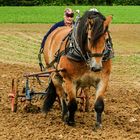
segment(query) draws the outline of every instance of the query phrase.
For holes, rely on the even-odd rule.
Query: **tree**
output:
[[[108,5],[112,6],[113,5],[113,1],[111,0],[106,0],[106,5]]]

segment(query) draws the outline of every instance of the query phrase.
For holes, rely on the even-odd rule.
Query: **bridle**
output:
[[[94,53],[86,52],[86,57],[84,57],[84,59],[87,65],[89,65],[92,58],[95,57],[103,57],[104,53],[103,52],[101,53]],[[89,24],[88,22],[87,33],[87,45],[88,47],[92,45],[91,41],[92,35],[92,29],[93,19],[90,19]]]
[[[78,31],[79,20],[74,27],[73,25],[73,29],[70,35],[69,40],[70,43],[69,48],[72,46],[72,50],[74,54],[75,54],[82,59],[81,60],[81,61],[85,61],[87,65],[90,65],[90,62],[93,57],[103,57],[104,53],[103,55],[103,51],[102,53],[91,53],[88,51],[85,52],[87,53],[83,53],[83,52],[80,46],[79,45],[77,38],[78,38],[77,29]],[[93,19],[89,19],[91,20],[87,19],[90,21],[87,23],[87,30],[86,28],[87,38],[87,45],[89,49],[91,47],[89,46],[93,47],[90,45],[92,45],[91,41],[92,37]]]

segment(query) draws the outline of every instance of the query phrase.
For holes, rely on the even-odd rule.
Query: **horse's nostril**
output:
[[[102,67],[96,68],[98,67],[93,67],[92,66],[91,71],[98,72],[102,70]]]

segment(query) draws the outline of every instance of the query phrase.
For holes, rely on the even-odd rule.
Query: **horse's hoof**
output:
[[[64,123],[67,124],[69,126],[73,126],[74,127],[75,126],[75,122],[71,121],[68,121]]]
[[[93,127],[93,131],[98,131],[96,130],[102,129],[102,124],[98,123],[95,123],[95,126]]]
[[[64,115],[62,116],[62,120],[64,123],[68,122],[69,119],[68,115]]]
[[[62,116],[62,121],[66,124],[70,126],[75,126],[75,123],[74,118],[69,118],[69,116],[70,115],[66,114]]]
[[[66,123],[70,126],[75,126],[75,122],[73,121],[69,121]]]
[[[63,118],[64,123],[68,125],[69,126],[75,126],[75,121],[70,121],[68,117],[67,116],[64,120]]]

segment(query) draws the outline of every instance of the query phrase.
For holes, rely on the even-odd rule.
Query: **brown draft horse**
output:
[[[44,101],[43,110],[47,113],[52,106],[57,96],[59,97],[61,105],[62,111],[62,120],[67,124],[73,126],[75,123],[75,113],[77,109],[76,94],[77,89],[87,87],[94,86],[96,90],[96,96],[95,100],[94,107],[96,114],[96,120],[95,127],[100,128],[102,123],[101,118],[102,113],[104,110],[104,104],[103,97],[107,88],[110,74],[111,70],[111,61],[110,59],[106,61],[102,61],[104,54],[106,36],[108,32],[108,27],[112,19],[112,16],[104,17],[101,13],[92,11],[86,11],[84,15],[80,18],[76,24],[73,29],[68,27],[62,27],[57,29],[50,34],[47,39],[45,43],[44,52],[43,51],[46,65],[61,71],[57,72],[53,72],[51,75],[46,97]]]

